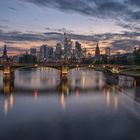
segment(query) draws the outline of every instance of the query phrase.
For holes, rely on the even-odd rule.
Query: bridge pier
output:
[[[8,94],[11,93],[12,89],[13,91],[14,85],[14,79],[3,79],[3,92],[4,94]]]
[[[68,79],[63,79],[62,81],[61,79],[60,88],[61,93],[66,94],[68,92],[69,88],[68,83]]]
[[[61,70],[60,79],[63,80],[67,80],[68,79],[67,75],[68,77],[68,67],[66,66],[62,66]]]
[[[9,94],[12,90],[14,86],[14,79],[15,75],[14,77],[14,71],[12,71],[10,66],[6,65],[3,67],[3,90],[4,94]]]
[[[5,67],[4,65],[3,72],[3,80],[9,80],[14,79],[14,71],[12,71],[10,66],[6,65]]]

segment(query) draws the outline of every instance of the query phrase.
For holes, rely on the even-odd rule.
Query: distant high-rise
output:
[[[7,52],[7,48],[5,43],[3,51],[3,56],[2,57],[6,59],[8,58]]]
[[[75,44],[75,52],[76,58],[80,58],[81,56],[82,51],[81,46],[81,44],[80,43],[76,41]]]
[[[67,59],[71,58],[72,45],[72,41],[69,39],[67,39],[66,34],[65,32],[64,35],[64,59],[69,60]]]
[[[42,45],[40,48],[40,50],[41,60],[45,60],[47,55],[47,45]]]
[[[95,52],[95,56],[96,58],[100,57],[100,51],[99,46],[97,41],[97,44]]]
[[[106,47],[108,48],[105,48],[105,53],[108,57],[109,56],[111,55],[111,51],[110,47]]]
[[[62,48],[61,44],[58,43],[56,46],[55,55],[56,60],[57,59],[61,59],[62,55]]]
[[[46,50],[46,59],[48,60],[52,60],[54,56],[53,49],[53,47],[47,47]]]
[[[53,57],[54,54],[53,51],[53,47],[50,47],[46,45],[42,45],[40,48],[41,59],[44,60],[53,59],[54,55]]]

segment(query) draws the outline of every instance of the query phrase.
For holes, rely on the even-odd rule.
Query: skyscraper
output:
[[[76,58],[81,58],[82,49],[81,48],[81,44],[80,43],[76,41],[75,44],[75,52]]]
[[[60,58],[61,60],[62,52],[62,48],[61,44],[58,43],[56,46],[55,57],[55,58],[59,60]]]
[[[67,60],[70,58],[71,58],[72,45],[72,41],[69,39],[67,39],[66,34],[65,32],[64,35],[64,59]]]
[[[54,55],[52,54],[54,54],[53,51],[53,47],[47,47],[46,50],[46,60],[53,60]]]
[[[40,50],[41,60],[45,60],[47,56],[47,47],[49,46],[45,45],[42,45],[40,48]]]

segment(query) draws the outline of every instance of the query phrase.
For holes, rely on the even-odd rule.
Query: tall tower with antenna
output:
[[[71,57],[72,45],[72,41],[71,40],[67,38],[66,31],[64,34],[64,59],[67,60]]]

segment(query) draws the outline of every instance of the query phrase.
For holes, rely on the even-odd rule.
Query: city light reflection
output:
[[[64,111],[66,109],[66,105],[64,93],[62,93],[60,98],[61,100],[61,104]]]
[[[13,108],[14,99],[13,94],[10,94],[10,110],[14,109]]]
[[[35,90],[34,94],[34,98],[37,100],[39,95],[38,90]]]
[[[79,95],[79,92],[77,87],[76,89],[76,97],[80,96]]]
[[[114,99],[114,105],[115,111],[118,111],[118,96],[115,96]]]
[[[9,99],[5,98],[4,103],[4,114],[7,115],[8,109],[8,100]]]
[[[110,93],[108,89],[106,95],[107,106],[109,107],[110,103]]]

